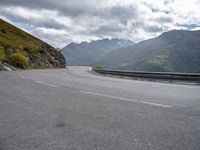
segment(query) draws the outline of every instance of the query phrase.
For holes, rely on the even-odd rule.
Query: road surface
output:
[[[200,86],[175,84],[141,81],[106,77],[95,75],[89,72],[87,67],[69,67],[69,69],[51,70],[34,70],[26,71],[0,72],[0,150],[200,150]]]

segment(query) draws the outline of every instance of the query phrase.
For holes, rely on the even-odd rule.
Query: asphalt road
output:
[[[163,83],[113,78],[100,76],[89,73],[87,67],[70,67],[69,69],[53,70],[49,70],[2,72],[0,74],[0,150],[200,150],[200,86],[187,85]]]

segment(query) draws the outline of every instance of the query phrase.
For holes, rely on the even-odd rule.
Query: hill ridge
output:
[[[200,47],[199,43],[200,39],[200,30],[195,31],[181,30],[175,30],[166,32],[155,38],[149,39],[128,47],[120,49],[110,53],[97,63],[106,68],[113,69],[118,69],[138,71],[142,71],[165,72],[181,72],[200,73]]]
[[[62,53],[65,57],[67,61],[67,64],[72,65],[91,65],[97,62],[107,54],[112,51],[121,47],[126,47],[126,46],[134,44],[134,42],[127,40],[116,38],[109,39],[107,38],[103,38],[105,39],[93,40],[95,41],[76,43],[72,42],[62,49]]]

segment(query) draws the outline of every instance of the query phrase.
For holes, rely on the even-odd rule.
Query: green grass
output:
[[[6,69],[4,67],[0,66],[0,71],[6,71]]]
[[[33,36],[27,33],[12,25],[0,19],[0,46],[1,44],[4,48],[9,47],[14,49],[18,49],[22,51],[26,51],[29,53],[36,53],[40,51],[42,44],[44,44],[44,42]]]
[[[6,56],[5,52],[4,47],[3,48],[0,44],[0,61],[3,61],[5,58],[5,54]]]
[[[148,63],[154,66],[156,66],[162,68],[164,69],[162,70],[170,71],[174,71],[174,70],[173,66],[169,63],[171,61],[169,61],[167,56],[161,55],[159,56],[157,56],[149,60]]]
[[[97,65],[99,64],[95,65],[95,68],[101,70],[103,70],[104,69],[102,65]]]

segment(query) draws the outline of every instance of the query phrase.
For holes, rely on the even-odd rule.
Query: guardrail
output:
[[[142,79],[159,80],[166,80],[171,82],[176,81],[194,82],[199,84],[200,82],[200,74],[187,73],[183,73],[159,72],[147,72],[133,71],[135,72],[130,71],[112,70],[100,69],[96,68],[92,68],[92,70],[98,73],[105,75],[109,75],[123,77],[128,77],[136,79]]]
[[[11,69],[12,70],[16,70],[16,68],[5,62],[2,64],[6,67]]]
[[[1,63],[0,61],[0,66],[1,66],[7,70],[10,71],[16,70],[17,69],[7,63],[3,62],[5,63]]]

